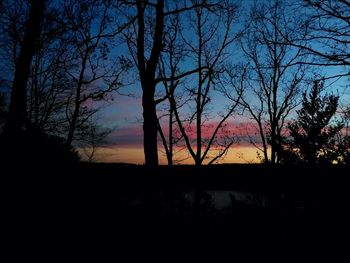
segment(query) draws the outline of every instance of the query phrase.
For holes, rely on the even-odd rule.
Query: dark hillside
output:
[[[78,163],[70,166],[49,167],[39,170],[33,166],[19,173],[19,169],[6,170],[2,175],[6,187],[7,193],[6,203],[10,210],[10,220],[18,225],[20,230],[51,236],[74,235],[77,240],[86,240],[101,238],[105,235],[129,238],[144,238],[149,235],[156,235],[161,239],[181,238],[184,242],[191,240],[203,241],[209,238],[219,239],[234,236],[239,240],[259,242],[265,240],[280,240],[289,241],[297,238],[301,243],[316,242],[344,237],[349,233],[349,198],[348,194],[349,178],[348,167],[334,166],[319,167],[246,165],[221,165],[204,167],[197,169],[193,166],[160,167],[154,171],[138,165]],[[193,210],[193,190],[201,192],[201,204],[199,217],[195,216]],[[225,205],[219,204],[226,194]]]

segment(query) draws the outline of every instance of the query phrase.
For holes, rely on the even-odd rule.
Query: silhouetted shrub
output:
[[[297,111],[297,119],[288,125],[289,133],[289,138],[282,138],[281,144],[280,157],[282,163],[297,163],[322,164],[343,163],[349,150],[348,138],[343,136],[342,131],[345,125],[343,121],[336,120],[332,120],[337,112],[339,96],[326,94],[322,96],[324,82],[314,81],[313,89],[308,93],[306,92],[303,93],[302,108]]]
[[[16,134],[2,135],[0,141],[0,156],[2,161],[21,163],[21,162],[30,163],[34,165],[39,165],[43,166],[49,163],[63,163],[76,162],[79,160],[79,156],[76,150],[72,147],[65,144],[65,140],[59,136],[45,134],[43,131],[34,127],[30,127],[29,129]]]

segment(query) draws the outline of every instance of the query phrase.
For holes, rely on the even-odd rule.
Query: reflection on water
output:
[[[208,193],[212,196],[212,200],[214,205],[217,209],[220,209],[225,208],[231,205],[233,201],[239,201],[253,206],[266,207],[268,199],[266,195],[262,194],[253,193],[244,191],[208,191]]]
[[[230,207],[235,202],[239,202],[248,204],[255,207],[266,207],[268,202],[268,196],[264,194],[259,193],[255,193],[243,191],[211,190],[204,192],[209,195],[211,199],[212,205],[218,210]],[[189,202],[193,202],[194,196],[194,191],[186,192],[184,196]]]

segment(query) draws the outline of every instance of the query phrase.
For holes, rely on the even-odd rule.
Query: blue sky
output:
[[[104,103],[99,103],[102,107],[97,116],[98,121],[103,127],[110,128],[112,131],[106,140],[108,145],[118,151],[118,147],[126,149],[127,147],[135,149],[142,153],[143,134],[142,133],[142,119],[141,88],[138,79],[138,73],[134,67],[126,79],[126,81],[129,85],[120,89],[118,94],[117,92],[113,94],[113,100]],[[327,81],[325,86],[329,86],[326,92],[333,92],[340,95],[341,99],[340,103],[344,105],[349,105],[350,97],[350,91],[346,87],[349,79],[345,77],[339,80],[336,79]],[[227,101],[219,93],[215,93],[212,98],[213,102],[210,111],[214,116],[220,111],[224,109]],[[233,32],[237,32],[243,25],[242,21],[246,16],[245,12],[247,12],[254,0],[242,0],[242,12],[234,25]],[[230,56],[227,62],[237,63],[242,60],[242,54],[236,42],[228,50]],[[319,67],[315,68],[318,73],[327,77],[332,75],[339,74],[342,70],[347,71],[347,68],[335,67]],[[125,45],[118,45],[112,49],[111,56],[120,55],[129,56],[129,52]],[[245,122],[249,123],[249,117],[244,117],[236,115],[228,121],[232,122],[232,127],[240,125]],[[6,79],[12,74],[8,73],[11,69],[2,63],[1,68],[0,76]],[[193,65],[193,60],[189,60],[182,63],[182,68],[191,68]],[[242,140],[241,145],[247,146],[246,138],[241,136]],[[184,34],[187,39],[192,39],[188,32]],[[114,161],[122,161],[122,154],[118,154],[119,158]],[[264,2],[268,3],[268,0],[256,1],[260,3]],[[160,84],[158,90],[163,89]],[[122,94],[128,94],[132,96],[120,95]]]
[[[115,149],[126,147],[133,148],[138,148],[142,154],[142,144],[143,140],[142,127],[141,89],[137,79],[137,72],[133,72],[133,76],[134,84],[120,90],[120,93],[127,94],[133,94],[133,96],[125,96],[118,94],[114,94],[114,101],[108,103],[108,105],[99,113],[100,117],[100,122],[105,126],[114,129],[107,139],[109,145],[113,145]],[[340,105],[348,105],[350,100],[350,92],[346,87],[349,79],[345,78],[339,79],[333,79],[326,81],[326,92],[338,94],[341,98]],[[346,70],[346,68],[338,67],[323,67],[312,67],[318,74],[326,77],[334,75]],[[213,103],[211,107],[211,111],[214,115],[225,107],[224,98],[219,94],[213,95]],[[229,62],[239,62],[242,58],[242,53],[236,43],[227,50],[230,55]],[[249,116],[244,116],[236,115],[230,120],[233,126],[238,126],[245,122],[249,124],[251,121]],[[242,1],[242,6],[243,12],[249,10],[249,6],[255,1]],[[246,136],[241,135],[241,145],[247,146],[248,144]],[[242,28],[242,23],[237,20],[235,30]],[[119,51],[126,52],[125,47],[118,46]],[[190,64],[185,62],[184,67],[190,67]],[[245,18],[242,14],[240,18]],[[162,88],[160,84],[158,90]],[[260,3],[263,1],[257,1]]]

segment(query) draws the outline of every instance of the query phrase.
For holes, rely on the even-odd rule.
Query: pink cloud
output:
[[[143,133],[142,124],[131,124],[124,127],[117,128],[108,136],[107,141],[109,145],[122,145],[126,146],[139,145],[137,146],[143,145]],[[260,139],[259,135],[257,131],[256,126],[253,122],[237,123],[231,122],[227,122],[224,128],[224,133],[235,138],[239,138],[239,145],[249,145],[249,136],[259,143]],[[202,135],[203,139],[209,139],[216,128],[217,122],[206,123],[205,127],[202,127]],[[195,125],[190,125],[192,126],[186,128],[188,132],[187,134],[191,140],[196,140]],[[168,133],[166,128],[164,128],[164,133],[167,137]],[[223,131],[219,131],[217,136],[223,135]]]
[[[141,98],[138,98],[118,95],[114,101],[110,102],[108,106],[102,109],[103,118],[103,122],[113,126],[114,125],[119,125],[123,124],[124,125],[130,123],[134,123],[138,120],[142,119],[142,103]]]
[[[227,135],[238,138],[243,138],[249,136],[255,137],[254,136],[258,135],[257,125],[253,122],[240,122],[226,121],[222,127],[224,129],[220,129],[217,134],[218,136],[226,134]],[[219,122],[212,121],[206,123],[202,128],[202,138],[207,139],[211,137],[215,130]],[[196,125],[192,123],[191,125],[185,125],[188,137],[192,140],[196,139]],[[167,125],[165,123],[163,131],[166,136],[168,135]]]
[[[115,129],[108,137],[107,140],[109,144],[114,145],[123,145],[127,146],[132,145],[142,145],[143,143],[143,134],[142,125],[138,124],[140,125],[133,124],[125,127]]]

